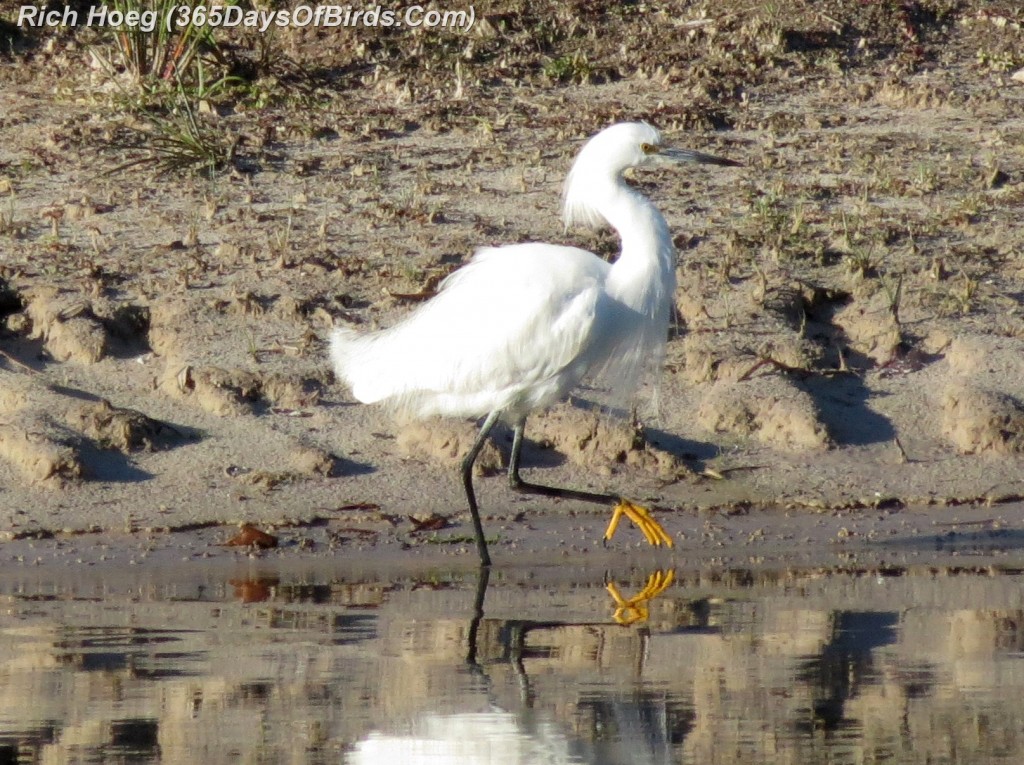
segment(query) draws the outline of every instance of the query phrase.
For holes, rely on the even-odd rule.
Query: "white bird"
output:
[[[661,368],[675,287],[676,254],[666,220],[652,204],[623,180],[625,170],[664,161],[736,166],[740,163],[689,150],[666,147],[658,130],[645,123],[622,123],[608,127],[588,141],[573,164],[564,189],[564,223],[609,224],[621,237],[621,253],[613,265],[583,249],[544,243],[532,243],[480,249],[467,265],[445,278],[437,295],[395,326],[368,334],[337,328],[331,338],[331,355],[337,377],[349,385],[355,398],[364,403],[381,402],[407,416],[485,417],[476,441],[462,462],[461,471],[482,565],[491,565],[472,482],[472,467],[492,427],[501,418],[512,425],[514,433],[508,471],[510,485],[514,490],[600,502],[618,501],[605,538],[610,538],[623,514],[634,520],[653,545],[673,542],[646,510],[617,496],[530,484],[519,479],[518,468],[526,417],[567,397],[585,379],[606,385],[619,396],[635,391],[645,371]]]

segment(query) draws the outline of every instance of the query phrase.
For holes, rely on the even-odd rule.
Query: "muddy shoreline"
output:
[[[836,536],[877,513],[880,534],[902,517],[918,537],[939,539],[941,524],[972,524],[1006,534],[1020,526],[1024,440],[1024,314],[1019,310],[1024,260],[1023,85],[1015,78],[1022,20],[968,4],[913,14],[866,7],[809,15],[797,8],[703,16],[683,38],[631,16],[587,15],[571,29],[597,42],[589,64],[558,69],[561,38],[541,58],[515,25],[535,20],[524,8],[498,20],[474,43],[489,51],[498,28],[509,34],[506,60],[462,54],[458,93],[449,95],[450,38],[392,35],[329,54],[309,34],[281,33],[282,61],[340,72],[353,63],[324,57],[364,56],[375,77],[257,80],[269,95],[261,108],[238,98],[208,103],[203,123],[238,140],[246,161],[208,177],[133,164],[147,147],[119,141],[146,118],[111,95],[126,79],[89,63],[98,42],[85,33],[19,35],[0,61],[0,351],[0,529],[6,561],[23,562],[36,537],[48,561],[109,546],[118,561],[151,544],[193,558],[244,522],[313,546],[300,555],[420,556],[423,518],[442,516],[440,535],[465,536],[468,523],[454,466],[472,438],[473,423],[396,424],[382,408],[357,406],[328,370],[325,343],[332,326],[386,327],[408,312],[479,246],[534,240],[578,245],[613,258],[618,244],[607,234],[561,229],[560,183],[581,141],[613,120],[649,119],[673,142],[744,161],[739,172],[638,173],[634,179],[667,216],[679,251],[677,314],[655,405],[641,405],[637,421],[605,417],[607,397],[592,389],[528,423],[523,468],[538,482],[615,492],[670,509],[665,521],[679,545],[668,561],[712,560],[718,518],[738,525],[722,542],[731,561],[790,526],[794,560],[816,547],[828,561],[852,539]],[[654,555],[628,541],[609,554],[595,550],[600,515],[594,506],[510,497],[501,474],[511,434],[497,430],[478,482],[488,533],[498,536],[498,559]],[[658,70],[641,50],[602,47],[621,32],[688,63]],[[421,554],[431,560],[471,558],[457,542]],[[403,68],[392,55],[405,42],[420,69]],[[788,542],[763,553],[787,561]]]

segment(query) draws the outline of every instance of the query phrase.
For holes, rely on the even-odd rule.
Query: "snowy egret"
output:
[[[472,467],[492,428],[500,418],[513,426],[513,440],[508,469],[509,483],[515,491],[601,502],[618,501],[604,539],[610,538],[623,514],[635,522],[651,543],[672,545],[671,539],[645,509],[614,495],[530,484],[519,478],[519,459],[527,415],[564,399],[584,378],[599,382],[619,394],[635,391],[645,372],[657,369],[663,359],[675,283],[676,254],[666,220],[652,203],[623,180],[626,169],[663,162],[735,166],[740,163],[691,150],[665,147],[660,132],[646,123],[620,123],[604,129],[586,143],[573,164],[564,189],[565,224],[610,225],[621,238],[621,253],[613,265],[580,248],[538,243],[480,249],[469,263],[443,280],[437,295],[395,326],[366,334],[337,328],[331,338],[331,354],[336,374],[362,403],[382,402],[412,418],[440,416],[485,418],[475,442],[460,466],[482,565],[491,565],[472,481]]]

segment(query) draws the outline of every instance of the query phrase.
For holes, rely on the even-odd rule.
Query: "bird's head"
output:
[[[647,123],[631,122],[612,125],[592,137],[584,146],[577,157],[567,179],[564,195],[564,215],[566,224],[579,223],[593,226],[601,223],[603,217],[596,211],[595,194],[613,184],[621,183],[622,174],[628,169],[646,165],[688,163],[708,164],[724,166],[740,166],[738,162],[692,150],[667,146],[658,130]]]
[[[574,163],[573,172],[582,174],[621,175],[625,170],[654,162],[664,147],[663,141],[660,131],[646,123],[617,123],[594,135],[584,146]]]

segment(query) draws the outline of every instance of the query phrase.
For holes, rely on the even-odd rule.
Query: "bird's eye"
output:
[[[640,146],[641,150],[644,154],[649,155],[654,154],[658,152],[658,147],[652,144],[648,143],[642,143]]]

